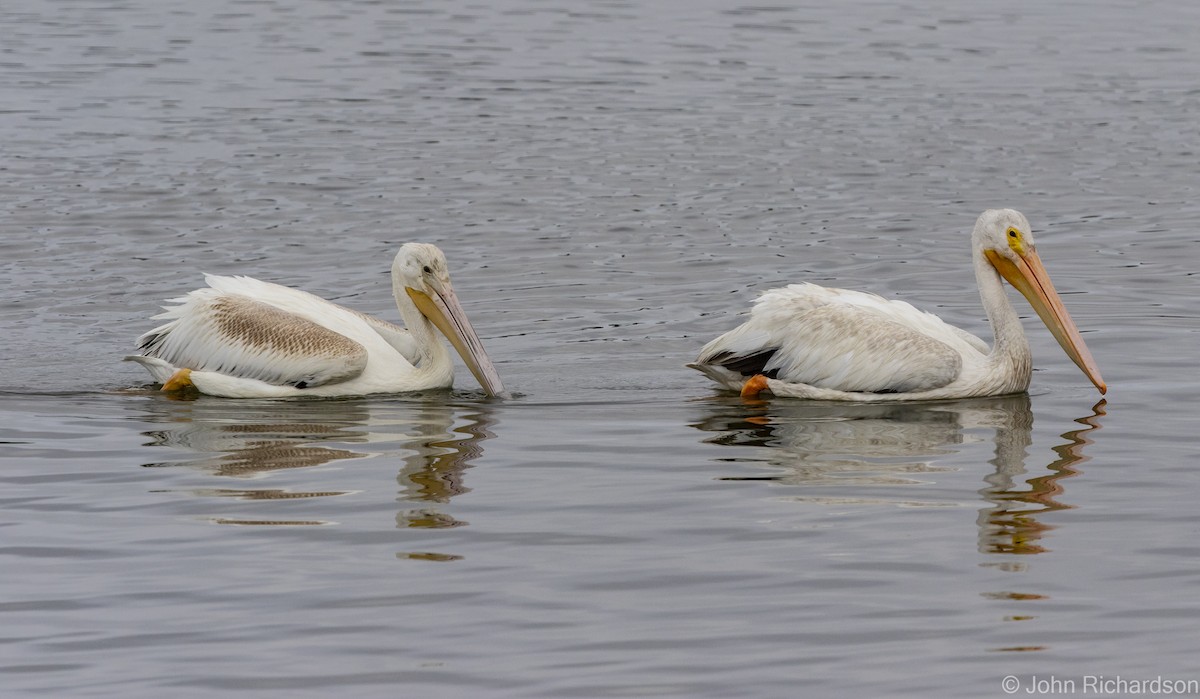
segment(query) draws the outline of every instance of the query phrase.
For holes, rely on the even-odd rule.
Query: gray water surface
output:
[[[0,6],[0,443],[0,686],[5,696],[434,696],[588,697],[1003,696],[1002,678],[1072,680],[1079,694],[1087,677],[1200,681],[1200,529],[1196,393],[1200,106],[1200,7],[1190,2],[866,2],[757,6],[728,2],[187,2],[14,2]],[[1028,396],[904,406],[825,405],[781,400],[743,403],[682,366],[710,338],[733,327],[759,290],[802,280],[898,296],[986,337],[969,261],[969,230],[980,210],[997,205],[1027,213],[1045,262],[1111,389],[1102,400],[1016,293],[1038,367]],[[387,271],[397,246],[415,239],[443,247],[460,297],[515,399],[488,400],[461,366],[454,391],[329,401],[174,400],[153,390],[141,368],[121,361],[162,301],[200,285],[202,272],[254,275],[395,320]]]

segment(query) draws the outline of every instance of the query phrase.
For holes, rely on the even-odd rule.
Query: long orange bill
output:
[[[447,282],[443,288],[435,290],[433,296],[407,287],[406,291],[417,307],[444,334],[460,355],[469,369],[486,392],[493,397],[506,395],[500,378],[482,343],[468,319],[452,287]]]
[[[1019,254],[1015,262],[992,251],[986,251],[987,258],[1002,276],[1025,297],[1068,355],[1103,395],[1108,390],[1091,354],[1056,291],[1036,251],[1030,250],[1023,254]]]

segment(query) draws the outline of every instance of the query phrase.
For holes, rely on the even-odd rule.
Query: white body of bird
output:
[[[155,319],[169,321],[141,336],[137,342],[142,354],[126,358],[141,363],[165,390],[193,387],[204,394],[226,397],[346,396],[419,391],[451,386],[453,379],[453,361],[434,330],[439,330],[449,339],[489,395],[501,395],[505,392],[493,365],[455,295],[441,251],[433,245],[410,243],[400,248],[392,267],[393,292],[406,328],[362,314],[303,291],[247,277],[205,276],[208,286],[171,301]]]

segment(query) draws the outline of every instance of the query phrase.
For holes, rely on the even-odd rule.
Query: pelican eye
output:
[[[1024,239],[1020,230],[1014,227],[1009,227],[1006,231],[1009,247],[1015,252],[1020,255],[1026,255],[1026,245]]]
[[[425,265],[423,268],[423,272],[427,274],[432,274],[433,270],[432,269],[429,265]]]

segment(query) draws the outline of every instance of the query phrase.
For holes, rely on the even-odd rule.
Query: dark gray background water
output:
[[[226,2],[7,0],[0,8],[0,561],[0,686],[6,696],[468,696],[557,697],[1002,696],[1001,679],[1110,677],[1200,679],[1200,595],[1196,349],[1200,8],[1195,2],[850,2],[748,6],[733,2]],[[865,407],[724,398],[683,365],[707,339],[734,326],[756,292],[789,281],[812,281],[899,296],[986,335],[968,260],[968,230],[982,208],[1014,206],[1031,218],[1042,255],[1111,388],[1105,405],[1018,297],[1038,366],[1030,396],[932,405]],[[174,401],[152,391],[139,367],[119,362],[161,301],[199,285],[202,271],[257,275],[395,319],[386,272],[396,247],[414,239],[444,248],[461,298],[517,400],[488,403],[463,369],[454,393],[338,401]]]

